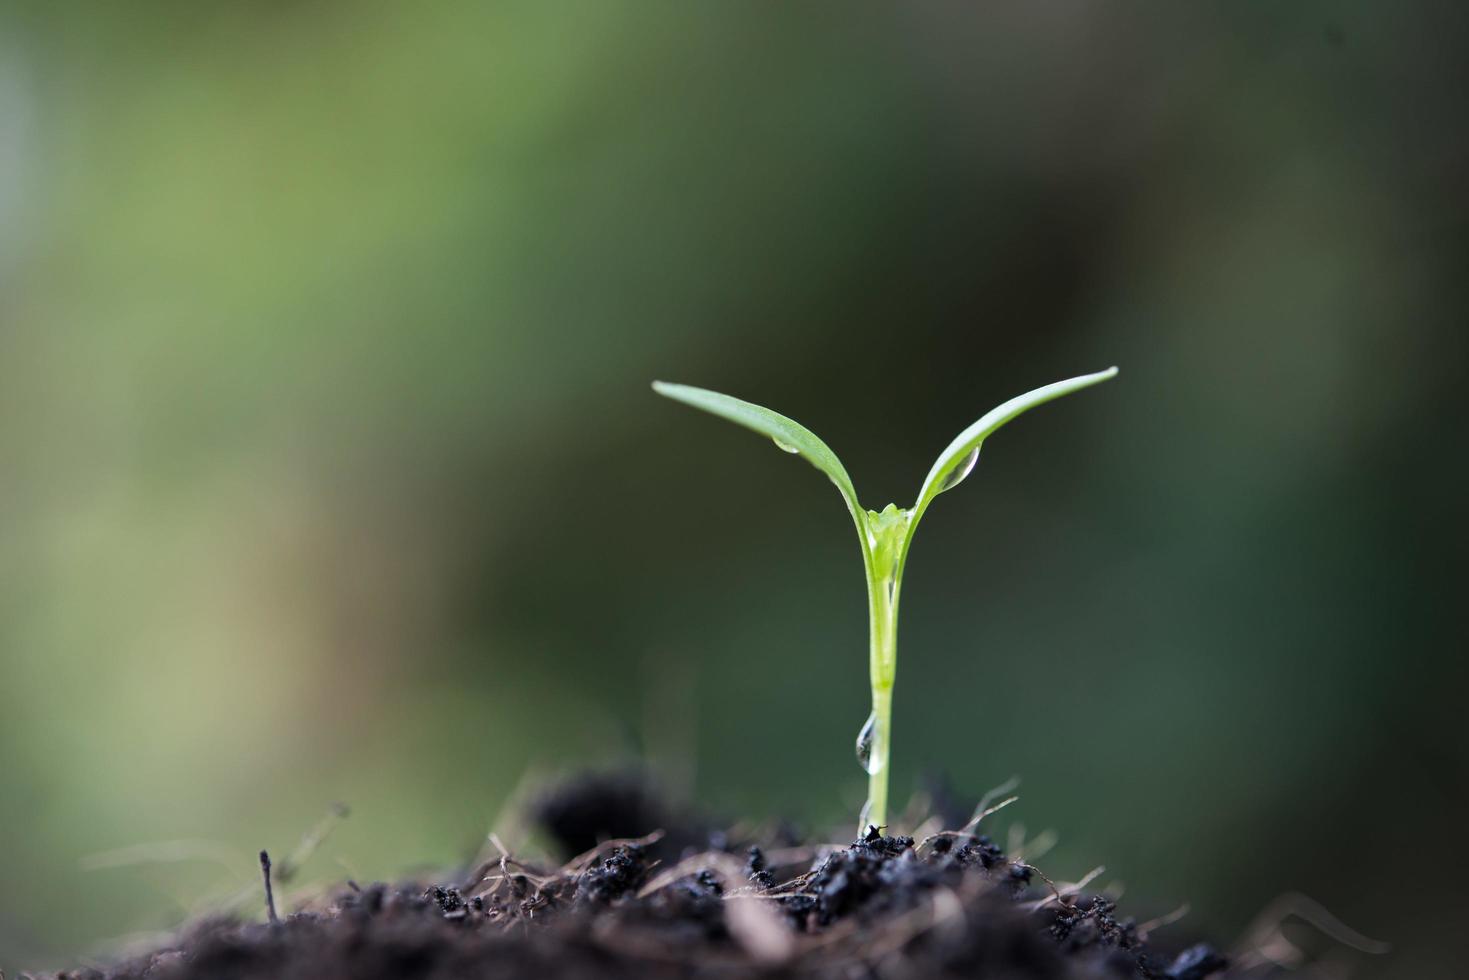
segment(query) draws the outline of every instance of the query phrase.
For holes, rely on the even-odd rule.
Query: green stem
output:
[[[865,834],[869,826],[886,827],[888,815],[889,770],[891,758],[891,713],[896,661],[897,614],[903,568],[911,533],[912,513],[890,504],[881,512],[866,511],[859,523],[869,596],[870,630],[870,675],[872,695],[871,738],[865,761],[869,777],[868,799],[859,819],[859,834]]]
[[[883,574],[875,575],[870,584],[870,675],[872,695],[872,716],[874,724],[868,765],[869,777],[868,800],[863,812],[859,833],[865,833],[868,825],[887,826],[887,816],[891,737],[891,712],[896,660],[896,641],[899,583],[896,566],[882,567],[876,563]]]

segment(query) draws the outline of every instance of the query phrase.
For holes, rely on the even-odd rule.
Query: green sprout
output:
[[[940,455],[924,480],[913,508],[903,510],[891,503],[879,513],[861,507],[851,480],[840,460],[820,438],[798,423],[764,407],[706,389],[654,381],[655,392],[732,421],[769,438],[784,452],[800,455],[829,478],[842,493],[857,530],[867,578],[869,606],[872,710],[856,741],[857,759],[869,776],[868,798],[859,818],[859,833],[869,826],[886,826],[888,797],[888,767],[891,745],[891,710],[896,664],[897,612],[906,559],[916,527],[934,498],[962,482],[975,467],[983,441],[1007,422],[1041,404],[1116,376],[1116,367],[1047,385],[1002,403],[959,434]]]

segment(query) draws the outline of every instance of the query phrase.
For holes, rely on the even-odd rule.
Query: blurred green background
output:
[[[1144,916],[1192,902],[1186,929],[1227,942],[1276,894],[1297,888],[1398,950],[1360,976],[1447,976],[1469,755],[1462,723],[1465,337],[1469,249],[1466,17],[1462,3],[872,5],[5,2],[0,11],[0,969],[79,962],[124,936],[168,927],[218,889],[251,886],[255,848],[287,849],[337,799],[355,812],[309,869],[315,878],[387,876],[470,853],[524,774],[651,754],[719,813],[851,822],[865,788],[850,743],[866,713],[865,588],[847,514],[826,480],[750,435],[653,396],[653,377],[710,386],[765,403],[810,425],[843,456],[868,506],[909,502],[938,449],[986,408],[1029,387],[1119,363],[1121,379],[1028,416],[989,442],[976,475],[926,519],[907,575],[896,708],[895,792],[939,772],[971,796],[1017,772],[1025,781],[1012,819],[1061,835],[1044,866],[1064,878],[1103,862]],[[165,840],[212,860],[86,869],[95,854]]]

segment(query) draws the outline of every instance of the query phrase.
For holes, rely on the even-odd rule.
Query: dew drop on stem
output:
[[[870,714],[858,734],[855,745],[857,761],[864,771],[871,775],[878,771],[878,766],[874,764],[872,757],[873,740],[877,721],[875,712]]]
[[[952,468],[946,473],[940,482],[936,491],[940,493],[949,490],[964,480],[972,471],[976,465],[980,449],[977,447],[972,450]]]
[[[773,443],[780,449],[786,453],[795,454],[800,453],[797,447],[787,443],[778,438],[772,438]]]

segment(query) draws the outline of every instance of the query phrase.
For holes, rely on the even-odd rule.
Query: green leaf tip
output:
[[[1114,366],[1103,371],[1080,376],[1046,385],[1011,399],[993,409],[959,434],[939,456],[922,485],[914,508],[917,515],[921,515],[933,498],[957,485],[973,470],[983,441],[1008,422],[1035,407],[1068,394],[1111,379],[1119,373],[1119,369]]]
[[[654,381],[651,386],[656,393],[733,422],[771,439],[778,448],[788,453],[800,455],[829,478],[842,494],[854,518],[860,525],[862,512],[851,479],[836,454],[813,432],[791,419],[765,407],[714,391],[687,385]]]

